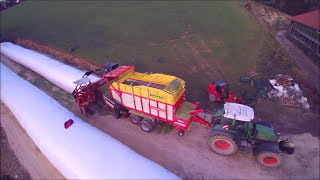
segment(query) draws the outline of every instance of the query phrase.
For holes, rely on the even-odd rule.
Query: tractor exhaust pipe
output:
[[[294,152],[294,145],[292,141],[288,139],[284,139],[286,140],[280,140],[279,143],[279,149],[284,153],[289,154],[293,154]]]
[[[83,77],[81,78],[86,77],[97,71],[103,70],[101,69],[95,69],[97,70],[90,71],[84,72],[86,73],[82,76]]]

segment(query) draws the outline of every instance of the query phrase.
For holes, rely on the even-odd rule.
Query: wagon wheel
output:
[[[271,152],[263,152],[259,154],[256,157],[257,162],[262,165],[266,167],[277,167],[279,166],[281,162],[281,158],[279,154]]]
[[[152,119],[148,119],[148,120],[152,126],[152,129],[155,129],[157,127],[158,123],[158,119],[154,118]]]
[[[184,131],[179,131],[178,134],[180,137],[184,136]]]
[[[130,118],[131,122],[135,124],[139,124],[140,122],[143,118],[143,117],[132,114],[131,113]]]
[[[153,128],[153,127],[150,122],[146,120],[143,120],[140,122],[140,126],[143,131],[147,132],[151,132]]]
[[[209,94],[209,100],[212,102],[216,102],[217,101],[215,96],[213,95],[215,94]]]
[[[121,114],[120,115],[121,105],[117,104],[116,104],[114,108],[115,111],[112,113],[112,116],[117,119],[120,118]]]
[[[88,114],[92,115],[96,112],[95,111],[92,107],[91,105],[90,105],[86,107],[86,112],[87,110]]]
[[[121,115],[119,111],[116,111],[112,113],[112,115],[115,119],[119,119]]]
[[[209,139],[208,144],[210,148],[210,150],[222,155],[231,155],[235,153],[237,151],[238,147],[235,141],[231,138],[227,136],[223,135],[216,135],[214,136],[213,136]]]

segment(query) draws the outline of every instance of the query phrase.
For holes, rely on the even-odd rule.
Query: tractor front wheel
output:
[[[209,100],[212,102],[216,102],[217,100],[215,96],[213,95],[215,94],[209,94]]]
[[[237,151],[238,147],[235,141],[231,138],[227,136],[223,135],[214,135],[216,136],[212,136],[209,140],[208,143],[210,150],[222,155],[231,155],[235,153]]]
[[[266,167],[278,167],[280,165],[281,161],[280,155],[272,152],[263,152],[259,154],[256,157],[257,162],[262,165]]]

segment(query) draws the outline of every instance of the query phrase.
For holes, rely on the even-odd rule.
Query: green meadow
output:
[[[206,91],[207,85],[214,80],[222,79],[233,85],[236,90],[239,80],[239,76],[243,75],[257,63],[259,50],[263,45],[264,31],[243,7],[244,1],[124,1],[120,2],[114,1],[33,1],[29,0],[9,9],[1,12],[1,35],[8,38],[19,36],[33,39],[67,51],[73,46],[79,46],[73,53],[98,63],[102,64],[106,62],[106,56],[112,61],[124,65],[135,65],[139,72],[158,72],[178,76],[186,81],[186,94],[187,100],[198,101],[204,106],[209,104]],[[158,62],[160,57],[162,61]]]

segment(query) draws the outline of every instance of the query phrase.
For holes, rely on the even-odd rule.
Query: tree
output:
[[[319,8],[320,4],[320,1],[318,0],[255,0],[257,1],[271,6],[290,15],[297,15],[305,13]]]

